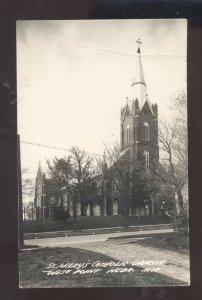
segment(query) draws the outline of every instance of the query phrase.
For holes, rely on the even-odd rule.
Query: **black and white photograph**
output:
[[[19,229],[19,288],[151,287],[190,286],[189,231],[188,142],[187,133],[187,19],[101,19],[99,20],[20,20],[16,22],[17,66],[18,171]]]

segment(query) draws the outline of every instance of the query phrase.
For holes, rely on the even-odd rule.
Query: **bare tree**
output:
[[[33,220],[34,218],[34,201],[29,201],[28,203],[23,205],[24,216],[24,220],[26,218],[29,220]]]
[[[188,165],[188,153],[187,148],[188,144],[187,137],[187,100],[185,92],[182,91],[182,92],[172,98],[170,108],[172,112],[171,128],[175,133],[175,137],[172,144],[173,150],[173,155],[174,155],[177,162],[178,168],[179,169],[185,173],[187,173]]]
[[[171,103],[171,107],[173,111],[172,118],[170,122],[162,121],[160,123],[159,136],[159,140],[162,152],[164,159],[164,168],[166,171],[163,176],[164,180],[174,187],[176,195],[177,203],[176,203],[179,209],[179,211],[183,211],[184,207],[184,201],[183,197],[182,190],[187,183],[188,176],[187,175],[188,164],[187,153],[187,133],[186,110],[186,97],[184,91],[178,95],[179,96],[174,97]]]
[[[35,186],[35,181],[36,180],[32,179],[26,177],[26,172],[27,174],[28,170],[27,168],[22,168],[21,175],[22,173],[22,192],[23,202],[25,198],[33,199],[34,198]]]

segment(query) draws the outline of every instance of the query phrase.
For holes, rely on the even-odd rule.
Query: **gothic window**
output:
[[[144,151],[145,159],[145,169],[148,173],[149,167],[149,152],[148,151]]]
[[[97,191],[98,195],[101,195],[101,182],[98,182],[97,185]]]
[[[113,208],[112,206],[113,211],[113,215],[118,215],[119,208],[119,204],[118,200],[115,199],[113,202]]]
[[[113,182],[113,191],[118,191],[117,184],[118,186],[118,180],[116,178]]]
[[[144,125],[144,139],[145,141],[149,141],[149,126],[147,122],[145,122]]]
[[[51,196],[50,199],[50,205],[53,205],[55,201],[55,197],[53,196]]]
[[[130,141],[130,127],[128,123],[127,128],[127,143],[131,142]]]

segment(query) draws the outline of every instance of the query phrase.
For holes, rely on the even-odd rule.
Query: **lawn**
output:
[[[113,261],[114,264],[119,262],[105,255],[89,251],[73,248],[46,248],[42,248],[26,250],[19,250],[20,287],[25,288],[42,288],[59,287],[63,288],[68,287],[108,287],[129,286],[133,287],[142,286],[140,287],[149,286],[161,286],[184,285],[184,282],[153,272],[145,273],[142,268],[134,266],[132,267],[133,271],[131,271],[131,266],[122,267],[113,266],[101,267],[101,270],[96,273],[87,273],[100,267],[94,266],[92,268],[92,263],[99,261],[102,262],[108,262]],[[55,275],[48,275],[44,271],[51,270],[47,268],[51,263],[55,263],[55,269],[52,269]],[[110,270],[118,268],[124,270],[130,270],[129,272],[107,273]],[[83,268],[74,264],[85,263],[88,262],[88,266]],[[66,267],[60,265],[71,263],[75,265]],[[72,269],[70,273],[63,271]],[[56,275],[56,274],[59,270],[60,275]],[[86,274],[79,274],[83,272]],[[81,272],[77,270],[82,270]]]
[[[124,217],[120,216],[97,216],[85,217],[79,216],[81,217],[77,217],[77,229],[80,230],[89,229],[102,228],[117,227],[124,226],[125,222]],[[69,217],[71,218],[66,222],[56,222],[51,219],[28,221],[24,222],[24,233],[40,232],[61,231],[70,230],[74,230],[73,217]],[[133,226],[144,225],[165,224],[170,223],[169,220],[164,217],[160,216],[142,216],[140,220],[137,216],[128,216],[128,225],[130,226],[135,225]]]
[[[151,236],[151,238],[143,240],[138,241],[138,243],[144,246],[154,247],[156,248],[163,249],[167,249],[173,251],[173,250],[181,253],[188,254],[189,254],[189,240],[188,236],[180,235],[176,233],[166,233],[162,235],[155,235]]]

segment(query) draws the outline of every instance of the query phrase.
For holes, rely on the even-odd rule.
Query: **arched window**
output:
[[[97,191],[98,195],[101,195],[101,182],[98,182],[97,185]]]
[[[52,196],[50,198],[50,205],[53,205],[55,202],[55,198],[56,197]]]
[[[127,136],[126,134],[127,138],[127,143],[131,142],[130,141],[130,127],[128,123],[127,128]]]
[[[145,169],[148,173],[149,169],[149,152],[148,151],[144,151],[145,159]]]
[[[147,122],[145,122],[144,125],[144,139],[145,141],[149,141],[149,126]]]
[[[118,181],[116,178],[113,182],[113,191],[118,191]]]
[[[119,203],[117,199],[116,198],[113,202],[113,206],[112,209],[113,211],[112,210],[113,215],[118,215],[119,213]]]

